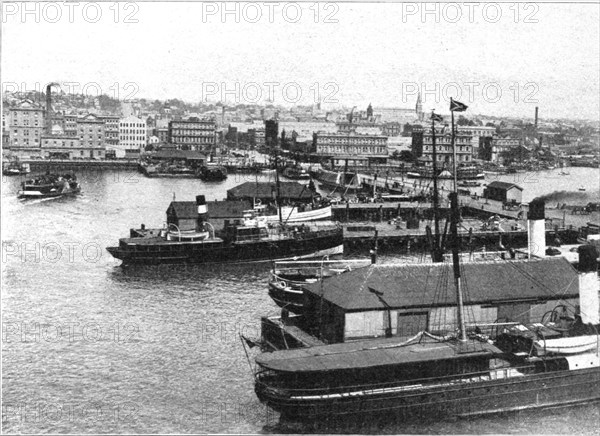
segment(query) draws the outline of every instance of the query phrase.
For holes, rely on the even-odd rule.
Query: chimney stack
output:
[[[46,109],[45,113],[46,119],[46,133],[51,133],[52,127],[52,110],[51,101],[52,101],[51,97],[52,83],[47,85],[46,90]]]
[[[534,124],[536,130],[538,127],[538,107],[535,107],[535,119]]]
[[[546,244],[545,241],[545,202],[542,200],[534,199],[529,205],[529,209],[527,217],[528,243],[528,258],[532,258],[534,256],[541,257],[545,257]]]
[[[597,272],[598,270],[598,251],[594,245],[583,245],[578,248],[579,258],[578,270],[580,271],[579,278],[579,300],[581,320],[585,324],[591,324],[596,325],[600,323],[600,308],[598,278]]]

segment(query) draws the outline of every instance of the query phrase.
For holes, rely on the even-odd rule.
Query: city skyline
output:
[[[79,9],[32,7],[28,15],[4,3],[2,52],[3,92],[12,84],[33,90],[42,70],[49,81],[99,84],[102,93],[123,98],[178,99],[191,103],[264,104],[270,99],[275,106],[311,105],[321,101],[325,109],[348,107],[414,107],[417,94],[421,92],[424,112],[434,109],[447,114],[450,96],[469,104],[469,114],[531,118],[535,107],[540,106],[540,117],[597,120],[600,113],[598,98],[599,89],[598,4],[558,5],[502,4],[498,10],[483,2],[479,8],[460,4],[458,9],[428,4],[395,4],[315,3],[295,4],[235,3],[226,7],[219,3],[178,3],[167,6],[156,3],[100,4],[100,19],[95,8]],[[32,36],[42,31],[44,38]]]

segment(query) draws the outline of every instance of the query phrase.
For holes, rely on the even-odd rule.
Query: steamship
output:
[[[536,408],[560,406],[600,400],[600,353],[597,252],[591,244],[581,247],[577,271],[565,258],[543,258],[544,224],[541,205],[531,202],[529,215],[530,247],[524,258],[464,264],[457,270],[445,262],[415,265],[372,265],[302,286],[303,315],[262,318],[261,352],[256,358],[255,391],[260,400],[290,420],[346,419],[353,416],[394,416],[404,420],[427,417],[469,416]],[[445,284],[453,281],[469,292],[470,300],[463,299],[463,294],[445,291]]]
[[[181,228],[172,222],[164,229],[131,229],[129,238],[120,238],[118,246],[107,247],[107,251],[126,264],[197,263],[254,262],[311,258],[343,253],[343,237],[342,228],[337,222],[325,221],[310,223],[270,223],[253,210],[245,211],[244,216],[231,222],[226,220],[224,227],[217,236],[215,229],[207,219],[207,207],[204,195],[200,195],[196,197],[197,218],[191,227]]]
[[[81,189],[76,177],[74,174],[57,175],[48,173],[49,174],[40,175],[26,181],[21,184],[21,190],[18,191],[17,198],[22,199],[44,198],[59,197],[67,195],[71,195],[80,193]]]
[[[439,235],[437,181],[434,175],[434,209],[435,235],[431,239],[432,263],[408,264],[376,264],[301,286],[304,311],[293,317],[286,310],[278,317],[262,317],[260,341],[244,338],[249,346],[259,345],[262,352],[255,359],[255,391],[260,401],[277,411],[286,419],[328,421],[337,417],[343,422],[355,417],[391,416],[403,420],[479,415],[528,409],[569,405],[600,400],[600,313],[597,250],[592,244],[579,247],[577,269],[564,258],[545,258],[545,220],[543,199],[531,201],[528,214],[529,249],[519,259],[513,250],[490,262],[461,262],[458,232],[460,217],[457,192],[450,193],[449,236]],[[451,263],[445,261],[446,242],[451,248]],[[433,174],[437,174],[435,145],[433,151]],[[440,118],[432,113],[432,130],[435,134],[435,120]]]

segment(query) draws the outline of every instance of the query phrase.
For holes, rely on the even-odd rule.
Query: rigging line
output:
[[[545,292],[553,296],[559,296],[563,297],[566,293],[573,283],[578,277],[577,275],[573,277],[569,283],[565,288],[565,289],[560,292],[555,292],[549,288],[542,282],[530,273],[524,270],[519,268],[516,264],[516,262],[510,262],[509,260],[509,264],[515,268],[519,272],[524,276],[528,278],[536,284]]]
[[[562,301],[566,306],[570,306],[573,310],[577,309],[578,304],[574,304],[565,299],[564,295],[571,286],[577,277],[576,275],[561,293],[553,293],[550,295],[560,297],[559,301]],[[535,281],[542,290],[551,292],[551,290],[546,288],[543,284],[537,283],[536,278],[527,276],[528,273],[523,271],[518,271],[523,273],[526,277],[530,278]],[[528,309],[530,310],[524,312],[523,314],[528,312],[532,310],[532,308]]]

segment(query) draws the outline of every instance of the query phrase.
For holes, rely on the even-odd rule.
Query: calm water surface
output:
[[[82,172],[78,172],[83,192],[79,197],[25,202],[16,199],[19,178],[4,178],[2,185],[2,299],[3,315],[2,350],[3,426],[4,432],[41,433],[106,433],[307,432],[311,431],[369,433],[550,433],[599,434],[600,416],[598,405],[417,425],[363,422],[361,426],[313,428],[279,423],[278,416],[256,401],[249,364],[238,335],[259,336],[260,317],[279,312],[266,293],[268,265],[228,266],[172,266],[123,268],[104,249],[142,223],[161,228],[168,205],[175,194],[176,200],[193,200],[196,194],[206,193],[208,200],[225,198],[226,190],[255,176],[232,176],[222,184],[208,184],[192,179],[149,179],[130,171]],[[555,190],[576,190],[582,183],[587,187],[580,200],[593,201],[598,198],[598,170],[570,168],[571,176],[558,176],[556,171],[536,173],[536,182],[525,183],[524,201]],[[515,174],[501,178],[513,182]]]

